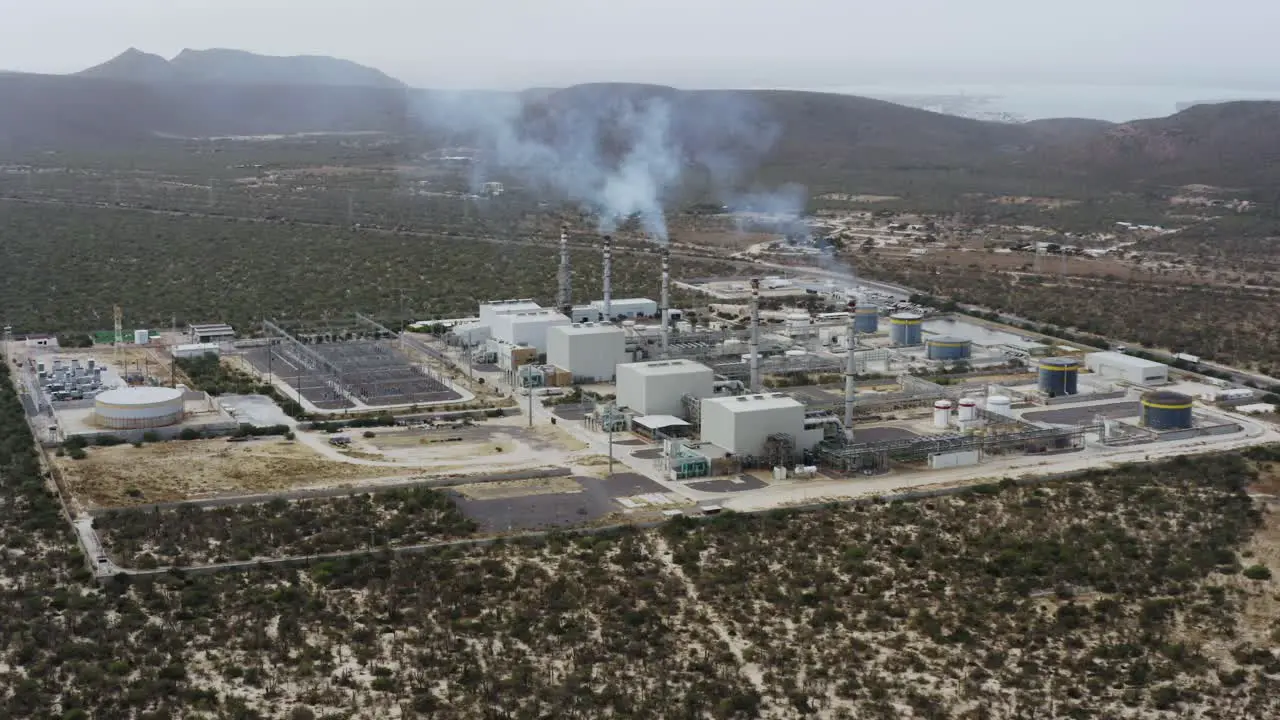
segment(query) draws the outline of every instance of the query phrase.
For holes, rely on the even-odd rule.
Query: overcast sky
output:
[[[1039,81],[1212,84],[1267,83],[1280,57],[1272,36],[1280,25],[1280,2],[1265,0],[767,0],[289,0],[0,0],[0,69],[66,73],[104,61],[129,46],[170,57],[184,48],[230,47],[269,54],[330,54],[373,65],[415,86],[508,88],[610,80],[655,82],[686,87],[815,87],[876,82],[970,82]]]

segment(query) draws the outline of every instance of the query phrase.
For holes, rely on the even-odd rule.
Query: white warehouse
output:
[[[509,344],[535,347],[539,353],[545,353],[547,349],[547,333],[550,328],[571,324],[569,318],[553,310],[541,309],[530,311],[509,313],[496,315],[491,329],[493,338]]]
[[[700,399],[711,397],[714,392],[714,373],[709,367],[692,361],[674,360],[619,364],[616,372],[617,402],[620,407],[628,408],[641,415],[670,415],[678,417],[684,417],[682,398],[687,394]]]
[[[1085,363],[1088,370],[1103,378],[1144,385],[1163,384],[1168,382],[1168,365],[1116,352],[1098,352],[1086,355]]]
[[[610,317],[606,318],[604,314],[604,304],[602,300],[593,301],[588,305],[575,306],[572,311],[573,322],[607,322],[619,318],[654,317],[658,312],[658,302],[645,298],[611,299],[610,308]]]
[[[789,434],[794,438],[797,451],[813,449],[823,437],[823,429],[819,427],[809,430],[805,430],[805,406],[796,399],[780,393],[704,399],[701,405],[701,439],[736,455],[763,455],[768,435],[779,433]]]
[[[626,357],[624,331],[612,325],[591,323],[576,323],[571,325],[552,327],[547,331],[547,362],[571,374],[575,382],[613,381],[619,365],[625,363]]]

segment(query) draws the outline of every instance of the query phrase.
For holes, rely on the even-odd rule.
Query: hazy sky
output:
[[[1280,62],[1272,36],[1280,23],[1280,4],[1271,0],[680,0],[289,0],[0,0],[0,69],[66,73],[104,61],[129,46],[171,57],[183,48],[231,47],[269,54],[328,54],[374,65],[415,86],[504,88],[608,80],[647,81],[690,87],[727,86],[811,87],[876,82],[1114,81],[1236,85],[1268,81]]]

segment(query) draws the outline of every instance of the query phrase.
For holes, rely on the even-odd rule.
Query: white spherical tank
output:
[[[130,387],[112,390],[102,393],[95,398],[95,420],[100,427],[111,429],[132,429],[164,427],[181,422],[184,414],[183,391],[174,388],[156,387]]]
[[[936,429],[945,429],[949,427],[952,404],[949,400],[938,400],[934,406],[934,425]]]
[[[975,420],[977,416],[977,401],[971,398],[963,398],[959,401],[958,420],[962,422],[969,422]]]

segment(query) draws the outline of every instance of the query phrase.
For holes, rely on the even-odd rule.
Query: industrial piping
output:
[[[844,416],[843,421],[845,433],[848,440],[853,441],[853,422],[856,388],[856,362],[855,357],[857,326],[857,300],[851,298],[847,304],[848,321],[846,345],[847,353],[845,376]]]
[[[669,336],[670,314],[670,301],[669,296],[670,274],[669,270],[670,260],[669,246],[663,245],[661,252],[661,308],[660,312],[661,332],[661,359],[669,359]]]
[[[750,392],[755,393],[761,392],[761,383],[759,357],[760,305],[759,301],[760,293],[760,281],[757,277],[750,280],[751,288],[749,359],[749,368]]]
[[[605,235],[603,239],[603,312],[605,322],[611,322],[613,318],[611,310],[611,235]]]
[[[568,246],[567,225],[562,225],[560,237],[560,262],[558,279],[559,283],[559,291],[558,304],[561,311],[565,316],[571,317],[573,311],[571,294],[570,263]]]

